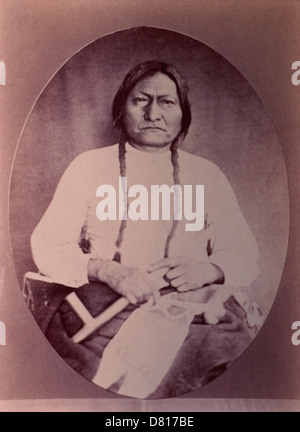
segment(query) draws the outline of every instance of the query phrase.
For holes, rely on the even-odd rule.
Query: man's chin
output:
[[[166,139],[162,139],[158,137],[154,136],[150,136],[152,137],[146,137],[148,138],[143,137],[143,139],[138,139],[134,141],[141,146],[145,146],[149,147],[160,148],[168,147],[171,145],[172,141]]]

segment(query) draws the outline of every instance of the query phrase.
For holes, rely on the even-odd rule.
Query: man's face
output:
[[[123,123],[128,136],[129,142],[134,145],[151,148],[162,148],[170,145],[180,132],[182,121],[182,112],[178,95],[176,85],[169,77],[161,73],[156,73],[155,75],[146,78],[137,83],[130,93],[125,104]]]

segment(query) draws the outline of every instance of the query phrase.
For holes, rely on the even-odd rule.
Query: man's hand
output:
[[[159,294],[153,285],[151,275],[145,271],[133,267],[129,267],[112,261],[106,261],[98,259],[91,259],[89,263],[89,279],[93,281],[100,281],[107,284],[117,293],[127,298],[130,303],[135,304],[147,302],[152,296],[155,302],[159,298]]]
[[[179,257],[172,257],[163,259],[156,263],[151,265],[148,270],[150,273],[167,266],[168,269],[165,274],[165,279],[169,282],[172,287],[176,288],[178,292],[184,292],[203,287],[205,285],[220,283],[224,280],[224,275],[221,269],[217,266],[209,262],[196,261],[186,256]]]

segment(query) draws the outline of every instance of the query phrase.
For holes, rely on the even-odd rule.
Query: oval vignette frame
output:
[[[239,204],[259,245],[261,274],[248,289],[251,296],[261,307],[266,319],[274,301],[280,282],[287,253],[289,230],[289,202],[286,170],[282,150],[272,123],[254,90],[236,68],[223,57],[208,46],[190,37],[170,30],[148,27],[138,27],[109,34],[89,44],[73,55],[50,80],[37,100],[27,120],[16,151],[11,180],[10,199],[10,221],[11,239],[17,276],[22,287],[25,273],[37,270],[33,262],[30,249],[30,236],[49,204],[61,175],[74,158],[85,151],[118,143],[118,134],[114,128],[111,116],[111,106],[113,98],[124,76],[134,65],[150,59],[158,59],[174,65],[186,79],[189,85],[193,121],[182,148],[190,153],[204,157],[218,165],[228,178],[238,198]],[[22,223],[25,218],[27,222],[25,231]]]

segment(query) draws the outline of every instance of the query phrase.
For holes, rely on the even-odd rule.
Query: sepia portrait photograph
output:
[[[240,73],[224,58],[203,43],[175,32],[147,27],[139,27],[114,33],[98,40],[79,51],[56,73],[39,97],[28,119],[17,150],[11,184],[10,211],[11,233],[17,272],[27,304],[48,340],[56,350],[77,372],[108,391],[137,398],[166,398],[181,395],[204,386],[225,372],[246,349],[261,327],[276,295],[285,258],[289,225],[286,174],[280,146],[274,128],[256,94]],[[21,222],[26,217],[26,230]]]

